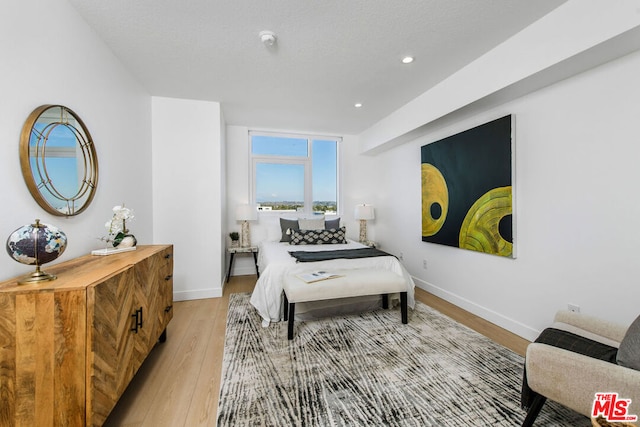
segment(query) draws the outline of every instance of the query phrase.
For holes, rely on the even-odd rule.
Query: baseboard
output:
[[[535,340],[541,332],[530,327],[473,302],[418,278],[413,277],[416,286],[461,308],[511,332],[529,341]]]
[[[202,299],[222,297],[222,288],[210,288],[208,289],[197,290],[187,291],[175,291],[173,295],[174,301],[181,301]]]

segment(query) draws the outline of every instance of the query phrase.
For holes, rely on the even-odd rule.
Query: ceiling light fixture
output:
[[[273,46],[276,42],[277,37],[275,33],[271,31],[266,30],[261,32],[260,31],[259,36],[263,44],[267,46]]]
[[[415,59],[411,56],[406,56],[402,59],[402,63],[407,64],[412,63],[414,60]]]
[[[356,108],[360,108],[364,105],[361,103],[355,103],[354,106]]]

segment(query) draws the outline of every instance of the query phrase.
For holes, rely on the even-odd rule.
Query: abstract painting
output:
[[[422,199],[422,241],[507,257],[515,258],[513,209],[514,194],[513,151],[513,116],[509,115],[421,147]]]

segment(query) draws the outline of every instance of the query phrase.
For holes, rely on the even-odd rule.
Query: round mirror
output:
[[[20,140],[20,160],[23,177],[33,197],[42,208],[53,215],[64,216],[77,215],[87,208],[94,196],[98,179],[98,163],[94,145],[88,130],[80,118],[69,108],[59,105],[43,105],[34,110],[27,119],[23,127]]]

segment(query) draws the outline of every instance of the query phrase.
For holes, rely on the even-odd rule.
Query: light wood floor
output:
[[[165,426],[176,427],[215,426],[222,365],[224,337],[229,294],[237,292],[252,292],[257,276],[234,276],[227,285],[222,298],[178,302],[174,304],[174,317],[169,325],[167,342],[156,346],[138,372],[107,420],[105,426]],[[529,342],[416,287],[416,299],[483,334],[523,356]]]

